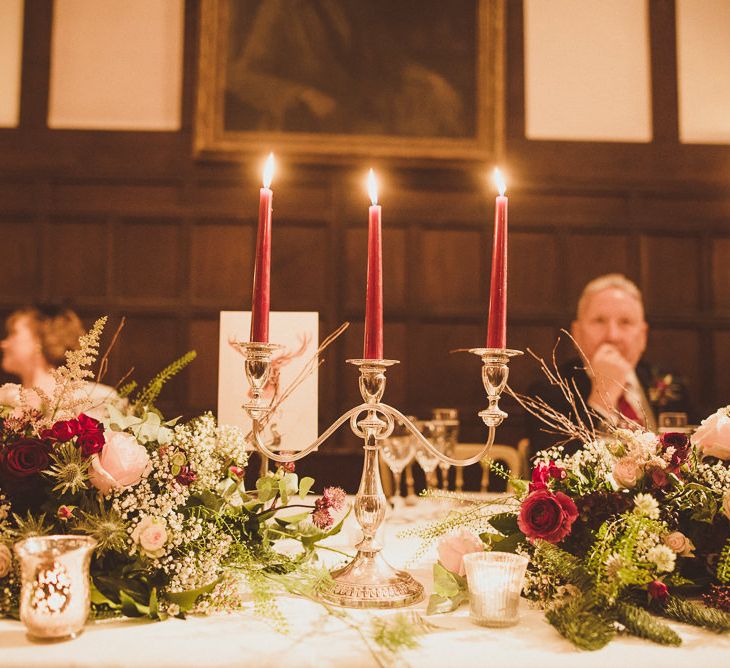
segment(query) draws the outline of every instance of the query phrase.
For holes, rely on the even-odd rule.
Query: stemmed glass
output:
[[[381,448],[381,452],[384,460],[392,473],[394,478],[394,490],[392,498],[394,508],[396,500],[401,498],[401,480],[403,471],[414,456],[414,443],[413,438],[402,423],[396,422],[393,432],[389,437],[384,440]],[[408,418],[413,420],[416,418]]]
[[[440,460],[438,457],[419,444],[416,449],[415,454],[415,458],[425,474],[427,488],[433,488],[437,487],[437,483],[435,471]],[[432,442],[436,448],[440,448],[434,437],[437,432],[438,428],[434,421],[417,421],[416,425],[423,435],[426,438]]]
[[[433,420],[436,427],[436,432],[434,436],[434,445],[445,454],[449,456],[453,456],[455,447],[458,440],[459,423],[458,416],[458,410],[454,408],[434,408],[432,412]],[[441,471],[441,481],[442,489],[448,489],[449,483],[449,470],[450,466],[447,462],[439,461],[438,465]]]

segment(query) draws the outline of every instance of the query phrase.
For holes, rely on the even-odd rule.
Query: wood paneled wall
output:
[[[68,297],[88,322],[101,313],[129,321],[111,365],[110,381],[135,364],[135,376],[143,380],[169,360],[194,347],[200,359],[169,386],[163,407],[173,413],[193,414],[216,404],[218,311],[250,307],[258,175],[253,159],[234,163],[206,163],[192,159],[192,103],[196,74],[197,2],[187,2],[183,126],[179,133],[49,131],[45,126],[52,2],[27,0],[20,126],[0,133],[0,310],[3,314],[34,300]],[[510,174],[510,346],[549,354],[561,327],[569,325],[582,284],[598,274],[620,270],[636,280],[644,291],[651,331],[648,357],[687,376],[699,410],[704,413],[730,401],[730,146],[685,146],[678,143],[673,1],[650,1],[654,141],[648,145],[526,141],[524,134],[522,15],[520,2],[508,3],[506,164]],[[407,412],[425,416],[436,405],[458,406],[463,417],[463,440],[479,440],[485,432],[475,413],[485,404],[477,358],[448,351],[484,343],[491,241],[492,196],[485,184],[486,166],[444,167],[436,163],[413,167],[380,160],[374,165],[383,176],[386,356],[402,360],[390,373],[386,398]],[[331,350],[320,376],[320,423],[322,427],[357,400],[355,371],[343,361],[360,354],[364,300],[367,204],[362,193],[362,176],[370,163],[302,165],[286,157],[276,183],[272,300],[275,310],[319,310],[322,334],[348,319],[353,327]],[[526,358],[512,363],[511,380],[522,391],[538,376],[537,364]],[[515,443],[521,435],[522,419],[515,407],[498,440]],[[327,452],[353,453],[358,443],[344,431]],[[359,467],[340,474],[351,488]]]

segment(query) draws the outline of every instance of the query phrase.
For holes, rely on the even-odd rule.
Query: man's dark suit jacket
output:
[[[527,415],[527,433],[530,440],[530,458],[542,450],[565,440],[565,436],[561,434],[549,433],[550,428],[533,416]],[[575,420],[576,414],[559,388],[550,384],[546,378],[532,385],[528,391],[529,396],[539,396],[555,409]],[[592,389],[592,384],[581,359],[575,358],[559,366],[559,374],[568,381],[573,380],[578,391],[586,402]],[[686,389],[683,384],[678,384],[677,398],[669,401],[659,407],[652,406],[654,412],[684,412],[690,415]],[[637,377],[645,394],[649,397],[648,388],[660,377],[645,360],[641,360],[635,369]],[[566,450],[576,450],[580,444],[575,442],[566,444]],[[584,410],[579,406],[581,417],[585,420]]]

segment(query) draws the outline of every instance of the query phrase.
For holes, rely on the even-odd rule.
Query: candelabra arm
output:
[[[373,407],[368,404],[362,404],[349,410],[341,416],[325,431],[312,443],[302,450],[292,454],[277,453],[271,450],[265,443],[262,437],[262,431],[259,420],[253,420],[252,431],[252,436],[255,448],[261,453],[270,459],[279,463],[295,462],[305,457],[320,446],[324,442],[343,424],[349,420],[353,421],[363,411],[369,410]],[[392,431],[392,424],[389,429]]]
[[[483,448],[475,455],[466,459],[456,459],[448,456],[433,446],[430,442],[410,420],[398,410],[388,405],[382,404],[378,404],[372,407],[379,412],[388,413],[404,424],[419,443],[431,453],[442,461],[453,466],[467,466],[481,461],[488,453],[494,442],[496,430],[495,426],[488,426],[489,430],[487,440]]]

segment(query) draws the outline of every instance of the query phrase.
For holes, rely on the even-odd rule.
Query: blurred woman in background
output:
[[[51,396],[56,385],[52,371],[65,363],[65,352],[79,348],[79,338],[86,332],[77,313],[68,308],[55,306],[24,307],[12,313],[6,320],[6,338],[0,342],[2,354],[2,371],[19,377],[20,385],[8,383],[0,387],[0,405],[16,408],[20,403],[19,387],[30,389],[38,388],[46,395]],[[99,417],[96,413],[103,413],[101,403],[117,397],[114,388],[96,383],[86,383],[86,390],[96,410],[85,411],[93,417]],[[32,391],[26,395],[29,403],[35,408],[43,410],[41,397]]]

